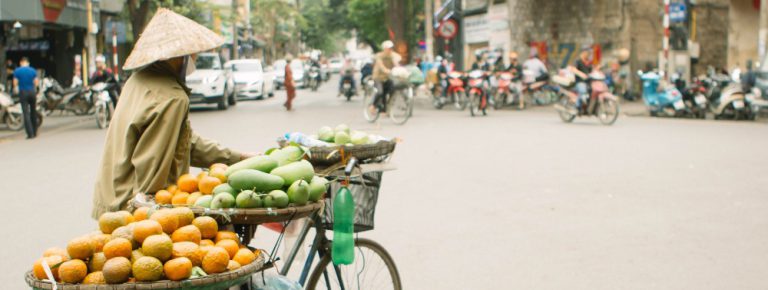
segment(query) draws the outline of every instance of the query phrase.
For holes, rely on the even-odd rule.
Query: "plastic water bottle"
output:
[[[284,136],[285,140],[309,147],[328,146],[328,143],[317,139],[312,138],[302,133],[298,132],[292,133],[286,133]]]
[[[333,215],[334,223],[333,227],[332,260],[335,265],[343,264],[348,265],[354,261],[354,224],[355,204],[350,190],[345,187],[341,187],[337,192],[333,202]]]

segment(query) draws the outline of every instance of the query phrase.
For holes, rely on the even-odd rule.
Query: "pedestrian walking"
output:
[[[23,114],[24,116],[24,124],[28,140],[37,137],[37,126],[38,122],[37,118],[36,99],[36,88],[38,85],[37,73],[35,69],[29,66],[29,62],[28,58],[24,57],[20,60],[20,66],[13,71],[14,83],[14,92],[19,96]]]
[[[215,163],[233,164],[251,156],[221,146],[216,142],[197,135],[192,129],[188,118],[190,89],[186,86],[186,76],[193,72],[197,53],[212,50],[224,44],[224,39],[215,33],[191,20],[161,7],[147,25],[124,65],[124,70],[134,71],[122,90],[121,98],[107,131],[103,154],[94,190],[92,218],[98,218],[102,213],[130,209],[129,201],[138,193],[154,193],[172,184],[182,175],[188,173],[190,166],[206,168]]]
[[[288,111],[292,111],[292,102],[295,97],[295,87],[291,67],[292,57],[290,54],[286,56],[286,63],[284,77],[284,83],[286,90],[287,98],[284,106]]]

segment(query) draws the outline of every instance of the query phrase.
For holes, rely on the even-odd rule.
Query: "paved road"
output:
[[[549,110],[491,112],[487,118],[470,118],[468,112],[436,111],[422,104],[404,127],[385,121],[371,125],[362,120],[359,100],[348,103],[334,97],[335,84],[327,84],[320,94],[300,91],[294,113],[281,111],[283,92],[266,101],[244,102],[229,111],[197,110],[190,115],[196,132],[241,150],[258,151],[274,146],[275,137],[291,130],[311,132],[323,125],[346,123],[355,128],[403,139],[393,159],[400,169],[385,175],[374,232],[362,234],[380,241],[394,255],[407,289],[768,289],[768,179],[764,178],[768,162],[768,128],[767,124],[621,117],[614,127],[604,127],[589,118],[565,125]],[[1,187],[6,207],[0,214],[4,233],[0,243],[0,281],[5,289],[24,289],[22,275],[47,246],[64,246],[68,239],[97,228],[90,216],[92,188],[105,134],[88,121],[46,133],[36,140],[0,142]],[[272,237],[263,237],[255,242],[265,247]]]

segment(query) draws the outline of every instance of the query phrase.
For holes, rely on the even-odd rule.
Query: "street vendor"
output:
[[[179,176],[188,172],[190,166],[207,167],[214,163],[232,164],[250,156],[221,146],[217,143],[199,136],[192,131],[188,117],[190,89],[185,85],[185,77],[194,70],[197,53],[212,50],[223,44],[224,40],[215,33],[193,21],[161,7],[147,25],[125,63],[123,69],[133,71],[122,90],[120,100],[108,129],[102,159],[95,186],[92,215],[95,219],[105,212],[130,209],[129,201],[138,193],[154,193],[174,183]]]

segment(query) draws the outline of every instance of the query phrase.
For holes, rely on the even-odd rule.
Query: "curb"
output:
[[[65,128],[74,125],[82,123],[89,121],[92,121],[96,118],[92,115],[89,115],[78,118],[74,118],[71,120],[65,121],[49,126],[44,126],[39,129],[40,134],[53,132],[59,129]],[[22,129],[23,130],[2,135],[0,135],[0,143],[2,143],[13,140],[20,140],[26,138],[26,132]],[[45,118],[50,118],[49,116]]]

